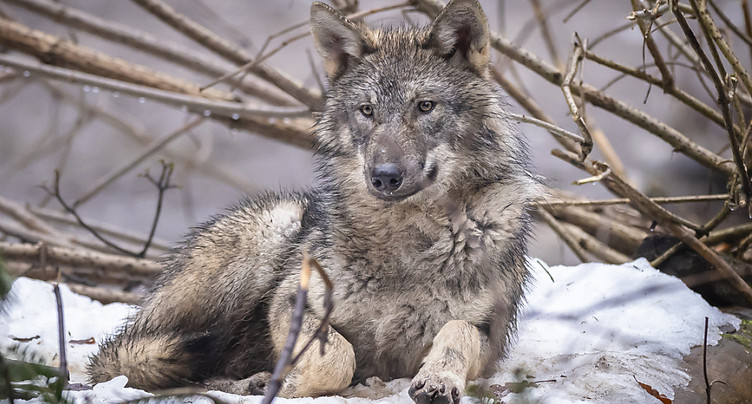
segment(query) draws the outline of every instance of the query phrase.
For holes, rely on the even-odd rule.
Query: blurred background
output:
[[[75,201],[113,171],[136,158],[150,142],[171,134],[202,113],[92,85],[70,83],[22,69],[0,67],[0,196],[48,212],[61,212],[60,206],[40,185],[52,186],[57,169],[60,173],[60,192],[67,201]],[[152,224],[158,190],[141,176],[147,169],[154,177],[161,171],[160,160],[175,163],[172,184],[180,188],[167,190],[156,234],[157,246],[175,244],[187,230],[236,202],[243,195],[278,189],[304,189],[316,185],[312,150],[257,134],[225,120],[204,120],[76,207],[86,220],[145,235]],[[653,2],[556,0],[524,1],[482,1],[492,30],[564,72],[575,32],[590,43],[593,53],[661,77],[644,45],[642,30],[626,18],[637,4],[652,7]],[[229,72],[237,67],[161,21],[134,1],[65,0],[61,2],[0,0],[2,17],[38,31],[203,86],[217,77],[197,72],[192,67],[143,52],[135,45],[101,38],[69,23],[60,23],[33,8],[35,3],[62,5],[148,34],[165,45],[209,59]],[[601,130],[616,151],[629,181],[649,197],[725,193],[727,179],[681,154],[653,134],[608,112],[587,104],[588,123]],[[166,0],[174,10],[256,56],[271,35],[308,20],[310,1]],[[719,155],[730,158],[726,131],[654,86],[585,60],[577,77],[633,107],[643,111]],[[561,147],[547,131],[521,122],[517,128],[527,136],[536,171],[551,188],[566,190],[588,199],[614,197],[598,183],[576,186],[572,182],[590,175],[550,155],[550,150]],[[515,86],[535,100],[556,124],[578,134],[560,88],[495,51],[494,64]],[[325,80],[310,35],[290,43],[263,61],[317,92]],[[400,0],[362,1],[350,13],[399,5],[403,6],[364,17],[370,26],[426,25],[430,18]],[[580,262],[547,226],[539,223],[530,254],[553,264]],[[715,105],[712,83],[679,60],[670,66],[675,84],[708,105]],[[695,221],[704,221],[716,214],[723,201],[671,206],[672,210]],[[713,1],[734,24],[745,26],[739,0]],[[265,52],[308,30],[306,24],[272,39]],[[0,41],[0,51],[33,62],[37,59],[17,53],[18,47]],[[678,50],[661,37],[660,47],[667,59],[678,59]],[[746,222],[746,213],[733,212],[731,222]],[[510,98],[510,111],[521,114],[528,113]],[[604,160],[603,150],[597,144],[591,158]],[[277,89],[272,90],[293,105],[301,105]],[[740,59],[749,68],[749,52],[738,52]],[[233,86],[221,83],[211,88],[229,92]],[[252,103],[264,103],[245,93],[242,97]],[[664,20],[677,33],[681,33],[669,17]],[[732,44],[742,42],[730,35]],[[354,6],[343,1],[339,7]]]

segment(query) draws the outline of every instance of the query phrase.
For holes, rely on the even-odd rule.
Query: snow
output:
[[[541,260],[530,259],[533,275],[525,307],[520,317],[519,329],[508,356],[501,364],[501,371],[489,379],[475,382],[483,389],[496,390],[504,403],[523,402],[566,403],[659,402],[637,383],[644,383],[672,399],[676,388],[688,384],[689,376],[683,369],[682,358],[691,348],[702,344],[705,317],[709,318],[708,341],[713,346],[720,338],[720,326],[739,328],[739,319],[712,307],[675,277],[660,273],[642,259],[622,265],[584,264],[574,267],[556,266],[548,268]],[[44,363],[57,367],[58,361],[56,304],[51,284],[20,277],[13,285],[12,298],[0,314],[0,348],[4,353],[31,352]],[[65,285],[61,285],[67,340],[85,340],[92,337],[98,342],[121,326],[135,307],[117,303],[105,305],[71,292]],[[365,385],[351,387],[340,397],[277,399],[276,403],[412,403],[407,394],[408,378],[385,383],[373,378]],[[124,387],[128,379],[122,376],[95,386],[92,390],[66,393],[76,402],[116,402],[151,396],[140,390]],[[67,350],[72,382],[85,383],[86,357],[97,350],[96,344],[68,343]],[[211,391],[212,396],[230,403],[260,404],[261,397],[244,397]],[[538,382],[517,395],[499,387],[507,382]],[[478,402],[470,397],[463,397],[462,403]],[[195,396],[189,402],[210,402]]]

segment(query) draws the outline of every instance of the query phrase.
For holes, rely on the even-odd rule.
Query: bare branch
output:
[[[100,233],[130,243],[141,245],[145,244],[147,236],[144,234],[120,228],[117,228],[109,224],[99,222],[95,222],[90,219],[85,220],[89,226],[95,229]],[[29,206],[28,210],[40,218],[50,222],[68,226],[74,226],[80,228],[80,225],[76,219],[70,215],[54,210],[39,207]],[[156,249],[163,253],[169,249],[169,242],[155,237],[152,241],[152,250]]]
[[[540,0],[530,0],[535,16],[540,28],[543,39],[552,61],[560,70],[564,70],[564,65],[559,56],[554,43],[553,38],[548,25],[547,17],[540,4]]]
[[[301,356],[310,346],[314,340],[319,338],[322,356],[327,336],[329,316],[333,307],[332,295],[333,291],[333,285],[323,269],[314,258],[304,254],[301,271],[301,275],[293,311],[290,322],[290,326],[287,339],[278,359],[262,403],[270,404],[281,388],[282,380]],[[293,352],[302,327],[311,272],[312,265],[323,279],[326,289],[324,300],[324,314],[319,326],[297,355],[293,356]]]
[[[253,59],[239,67],[234,71],[228,73],[201,87],[201,92],[219,83],[227,80],[237,75],[251,70],[292,43],[307,36],[311,35],[310,31],[303,32],[287,39],[271,51],[264,53],[272,39],[298,28],[308,24],[308,20],[303,22],[296,24],[268,37],[261,48]],[[401,3],[395,5],[378,8],[348,15],[349,20],[356,21],[368,15],[399,8],[406,7],[409,3]]]
[[[609,247],[605,244],[579,227],[568,223],[561,223],[575,239],[578,245],[582,246],[588,252],[603,262],[617,265],[632,261],[630,257]]]
[[[611,189],[618,194],[623,195],[631,200],[636,208],[646,215],[659,223],[671,233],[698,253],[735,287],[739,293],[743,295],[746,300],[752,303],[752,289],[733,269],[729,264],[687,230],[675,223],[685,225],[684,220],[677,217],[655,203],[612,173],[604,177],[603,182]],[[604,164],[596,161],[592,161],[579,166],[594,175],[604,172],[608,167]],[[566,160],[571,162],[576,160],[572,156]]]
[[[168,41],[164,37],[157,38],[147,33],[115,21],[106,20],[99,17],[56,2],[52,2],[44,0],[8,0],[12,3],[72,28],[85,31],[117,43],[127,45],[133,48],[153,55],[186,68],[213,76],[220,76],[226,73],[229,69],[209,58],[198,53],[194,50]],[[273,105],[291,106],[297,104],[291,97],[272,86],[259,81],[251,79],[232,82],[236,87],[245,92]]]
[[[726,160],[700,145],[692,141],[675,129],[670,127],[651,116],[625,103],[607,95],[584,82],[580,87],[571,89],[573,94],[583,97],[585,101],[625,119],[642,128],[656,135],[674,147],[675,150],[685,154],[699,163],[714,170],[718,170],[727,175],[733,175],[734,169],[730,164],[725,164]],[[515,45],[511,42],[495,33],[491,33],[491,45],[500,52],[526,67],[553,84],[559,86],[563,83],[563,75],[553,67],[542,61],[538,57],[526,50]],[[413,0],[413,4],[421,11],[430,17],[435,18],[442,8],[441,4],[434,0]]]
[[[664,60],[662,55],[651,33],[651,27],[653,22],[658,16],[658,9],[662,7],[660,2],[656,2],[654,9],[651,13],[654,17],[650,18],[637,18],[637,22],[643,36],[644,46],[646,46],[652,56],[656,66],[659,70],[661,74],[663,87],[665,89],[670,88],[674,86],[674,79]],[[642,11],[647,11],[642,8],[638,0],[631,0],[632,5],[635,12]],[[663,6],[666,10],[669,7]],[[644,58],[644,49],[643,51],[643,60]]]
[[[514,120],[520,122],[532,124],[545,129],[555,136],[575,141],[583,145],[586,141],[580,136],[557,126],[542,120],[509,112],[505,112],[505,115]]]
[[[745,195],[742,199],[745,205],[749,205],[748,198],[752,197],[752,183],[750,183],[749,173],[744,165],[744,161],[741,155],[741,149],[736,135],[733,129],[734,126],[729,107],[730,103],[727,96],[727,89],[712,64],[703,50],[683,15],[675,3],[671,3],[673,12],[687,39],[701,61],[703,66],[710,76],[716,88],[719,103],[724,118],[724,122],[731,142],[731,148],[737,169],[737,173],[740,177]],[[703,14],[710,18],[706,9],[698,11],[703,26],[712,32],[711,28],[706,26],[707,23],[702,16]],[[717,65],[720,69],[723,65],[719,61]],[[695,7],[694,1],[690,0],[690,3]]]
[[[65,327],[63,311],[63,305],[58,282],[54,282],[53,285],[53,290],[56,302],[58,329],[58,340],[60,360],[59,363],[59,372],[62,377],[63,386],[67,386],[69,379],[69,374],[67,358],[65,331]],[[43,250],[44,246],[42,246]]]
[[[708,3],[718,15],[724,22],[727,27],[732,31],[749,46],[752,47],[752,38],[744,32],[726,16],[723,11],[712,1]]]
[[[251,106],[241,103],[207,99],[202,97],[162,90],[158,88],[134,84],[116,79],[104,78],[98,75],[83,73],[63,68],[50,66],[39,63],[29,62],[17,57],[0,55],[0,63],[7,66],[56,79],[82,84],[90,85],[137,97],[142,97],[180,107],[184,106],[192,111],[204,114],[205,110],[212,114],[217,114],[228,117],[246,118],[259,117],[275,117],[286,118],[309,116],[311,112],[305,107],[281,107]]]
[[[47,246],[46,257],[47,263],[53,265],[63,265],[93,268],[105,271],[117,271],[140,277],[152,277],[161,271],[161,265],[152,260],[136,258],[113,254],[96,252],[80,248],[74,248]],[[26,262],[39,263],[41,244],[13,244],[6,242],[0,242],[0,254],[7,260],[16,260]]]
[[[67,285],[72,292],[89,297],[102,303],[107,304],[115,302],[125,303],[133,305],[140,305],[144,297],[136,293],[124,291],[116,289],[83,285],[68,283]]]
[[[619,199],[597,200],[557,200],[541,202],[543,204],[554,207],[561,206],[601,206],[627,204],[631,201],[627,198],[617,198]],[[697,195],[670,197],[654,197],[649,199],[655,203],[662,204],[696,202],[718,201],[727,200],[729,196],[726,194],[717,194],[713,195]]]
[[[726,41],[707,10],[706,0],[690,0],[690,3],[697,14],[702,27],[708,30],[707,38],[715,43],[721,51],[736,73],[745,87],[748,94],[752,95],[752,78],[736,56],[731,48]],[[674,14],[681,14],[677,9]],[[718,69],[722,69],[722,65],[718,65]],[[674,3],[679,0],[672,0]],[[725,76],[725,71],[722,75]]]
[[[128,61],[113,57],[55,36],[30,28],[17,22],[6,20],[0,20],[0,43],[6,46],[35,56],[46,63],[71,68],[109,78],[180,93],[203,97],[216,100],[233,101],[237,98],[232,94],[216,90],[201,93],[197,85]]]
[[[94,185],[76,200],[72,203],[72,207],[76,208],[83,204],[113,182],[142,163],[148,158],[165,147],[169,143],[205,122],[205,118],[196,118],[164,137],[153,141],[134,158],[127,161],[104,176],[95,181]]]
[[[299,108],[269,107],[256,109],[247,107],[239,103],[235,103],[216,101],[174,93],[136,85],[57,67],[48,66],[31,62],[27,62],[15,57],[0,55],[0,64],[42,75],[55,79],[97,86],[126,94],[142,97],[177,106],[187,106],[189,110],[206,115],[207,110],[212,119],[224,121],[239,129],[245,129],[275,139],[308,149],[315,145],[315,140],[310,132],[313,122],[311,118],[289,119],[292,117],[311,114]],[[273,120],[277,117],[284,117],[281,121]]]
[[[15,202],[0,196],[0,212],[4,213],[14,218],[28,228],[43,233],[50,235],[58,236],[62,237],[56,229],[41,220],[35,215],[21,205]]]
[[[575,235],[572,234],[570,230],[561,223],[556,220],[553,215],[544,209],[540,209],[535,212],[557,235],[565,243],[581,262],[590,262],[587,252],[579,243]]]
[[[252,56],[239,47],[222,38],[213,32],[179,13],[161,0],[132,0],[170,26],[186,35],[195,41],[213,52],[234,63],[241,65],[251,62]],[[298,82],[279,71],[261,63],[251,68],[251,72],[263,79],[275,85],[313,110],[322,110],[323,100],[320,93],[312,89],[307,88]]]
[[[156,210],[149,236],[140,252],[133,252],[116,244],[103,236],[94,228],[88,225],[78,213],[75,206],[71,206],[65,202],[60,192],[59,186],[60,174],[56,169],[53,189],[43,188],[58,201],[68,214],[73,215],[81,226],[97,239],[109,247],[121,253],[140,258],[145,257],[151,243],[160,216],[164,192],[171,188],[169,181],[172,171],[172,166],[164,163],[162,173],[158,182],[148,177],[153,184],[158,188],[158,197]]]
[[[591,152],[593,145],[593,141],[584,119],[580,114],[578,106],[573,97],[571,86],[578,69],[584,57],[584,45],[576,33],[573,36],[573,50],[570,56],[567,68],[566,74],[561,84],[561,88],[572,118],[584,138],[584,142],[581,143],[580,158],[584,161]]]

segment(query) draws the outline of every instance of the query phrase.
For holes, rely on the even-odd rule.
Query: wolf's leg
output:
[[[410,397],[417,403],[459,403],[467,380],[479,377],[486,364],[485,354],[489,349],[488,338],[479,331],[476,327],[465,321],[459,320],[453,320],[444,325],[434,339],[431,349],[424,359],[423,364],[418,374],[413,378],[409,392]]]
[[[319,342],[314,342],[307,351],[303,354],[298,362],[285,378],[279,396],[284,397],[304,397],[335,393],[345,389],[350,385],[356,366],[355,355],[352,345],[337,331],[329,327],[324,355],[321,355]],[[290,324],[292,305],[287,298],[283,298],[280,293],[275,299],[275,303],[270,311],[269,323],[276,356],[279,357],[287,338]],[[300,334],[293,352],[297,354],[316,331],[320,323],[320,319],[313,314],[307,312],[304,316]]]
[[[209,379],[203,382],[203,385],[209,390],[217,390],[233,394],[244,395],[264,395],[269,381],[272,376],[270,372],[264,371],[254,374],[253,376],[243,379],[238,380],[234,379],[218,377]]]

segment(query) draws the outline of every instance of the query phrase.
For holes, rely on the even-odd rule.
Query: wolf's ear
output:
[[[452,0],[440,13],[430,26],[429,34],[424,43],[424,47],[434,49],[438,54],[466,64],[482,76],[486,74],[490,58],[490,35],[486,16],[477,0]]]
[[[325,68],[329,80],[333,81],[344,73],[350,66],[373,48],[372,35],[368,29],[349,20],[332,7],[320,2],[314,2],[311,8],[311,30],[316,48],[325,61]]]

